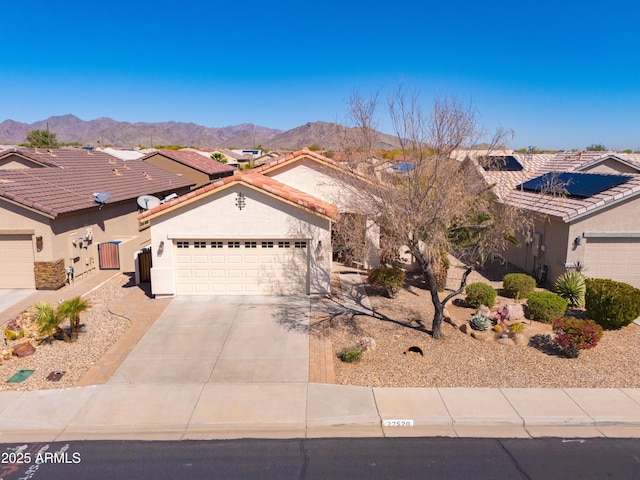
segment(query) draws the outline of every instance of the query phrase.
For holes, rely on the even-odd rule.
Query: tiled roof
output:
[[[311,151],[306,148],[297,151],[285,153],[274,160],[266,163],[249,171],[249,174],[261,174],[266,175],[271,172],[277,170],[300,160],[307,158],[320,164],[340,171],[349,174],[360,181],[371,182],[371,178],[364,173],[349,166],[328,158],[316,152]]]
[[[304,147],[303,149],[293,152],[286,153],[273,160],[251,170],[252,172],[259,173],[265,173],[282,167],[304,157],[309,158],[318,162],[334,168],[343,168],[341,164],[333,160],[311,151]]]
[[[180,176],[142,162],[135,160],[125,162],[102,152],[77,149],[57,149],[49,150],[20,148],[3,151],[0,157],[16,154],[49,165],[45,167],[4,170],[0,170],[0,197],[38,211],[51,217],[96,206],[93,193],[107,191],[110,195],[107,204],[133,199],[144,194],[164,193],[191,186],[193,182]]]
[[[478,168],[488,184],[493,185],[496,195],[504,201],[516,206],[544,214],[559,217],[565,222],[569,222],[576,218],[630,197],[640,194],[640,173],[636,175],[631,174],[631,180],[612,188],[586,198],[581,198],[520,190],[515,188],[526,181],[550,172],[574,172],[607,158],[615,157],[640,168],[640,154],[623,154],[607,152],[563,152],[554,155],[542,154],[527,155],[523,154],[513,154],[524,167],[523,171],[486,171],[482,168]]]
[[[223,178],[195,190],[140,214],[139,219],[151,217],[178,206],[193,199],[236,183],[242,183],[280,198],[297,206],[322,216],[337,220],[339,216],[337,206],[324,201],[263,175],[245,173]]]
[[[204,156],[194,151],[186,150],[158,150],[160,151],[150,153],[144,156],[141,160],[144,161],[154,156],[159,154],[175,161],[193,168],[209,175],[215,174],[228,173],[235,171],[233,167],[224,164],[212,159],[204,157]]]

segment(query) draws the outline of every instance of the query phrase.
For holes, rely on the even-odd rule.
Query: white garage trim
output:
[[[304,295],[309,293],[309,239],[209,239],[203,238],[195,240],[185,238],[173,240],[176,295],[284,295],[299,294]]]
[[[31,234],[13,234],[9,235],[0,235],[0,263],[2,271],[2,275],[0,275],[0,288],[24,288],[35,289],[35,284],[33,243]]]
[[[634,236],[625,238],[615,237],[587,237],[584,260],[585,268],[585,274],[590,277],[599,278],[607,278],[627,283],[640,289],[640,238]]]

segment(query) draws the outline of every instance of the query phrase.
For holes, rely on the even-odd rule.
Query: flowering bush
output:
[[[579,350],[582,350],[594,348],[602,337],[603,331],[602,327],[592,320],[581,320],[567,317],[563,317],[554,321],[553,326],[553,330],[556,335],[555,341],[565,352],[569,356],[574,358],[578,356]]]

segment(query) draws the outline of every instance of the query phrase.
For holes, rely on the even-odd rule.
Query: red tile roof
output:
[[[235,171],[235,170],[232,166],[224,164],[193,151],[185,150],[158,150],[160,151],[150,153],[141,158],[142,162],[156,155],[162,155],[170,159],[193,168],[209,175],[218,174],[229,174]]]
[[[316,152],[311,151],[306,148],[293,152],[285,153],[274,160],[248,171],[252,174],[261,174],[265,175],[271,172],[298,161],[306,159],[310,159],[322,165],[330,167],[351,175],[358,179],[369,183],[372,179],[365,174],[346,165],[324,156]]]
[[[237,174],[232,177],[226,177],[204,186],[189,193],[153,208],[138,215],[139,220],[149,217],[154,216],[179,205],[192,199],[235,183],[243,183],[277,197],[294,205],[325,217],[336,220],[340,217],[336,206],[312,196],[280,182],[272,178],[257,174],[251,173]]]
[[[93,193],[105,191],[111,193],[107,204],[134,199],[143,194],[162,194],[169,193],[192,186],[193,182],[178,175],[136,160],[125,162],[102,152],[73,149],[57,149],[49,150],[20,148],[5,150],[0,154],[0,158],[15,154],[50,166],[44,167],[0,170],[0,197],[40,212],[51,217],[96,206]]]

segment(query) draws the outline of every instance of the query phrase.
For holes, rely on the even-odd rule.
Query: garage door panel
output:
[[[0,235],[0,264],[2,272],[0,276],[0,288],[35,288],[34,262],[34,258],[32,236],[28,234],[26,235]]]
[[[589,237],[586,241],[584,262],[586,275],[595,278],[609,278],[618,281],[628,283],[640,289],[640,238],[599,238]]]
[[[227,294],[258,294],[265,295],[288,294],[307,294],[308,261],[306,248],[294,248],[294,245],[307,245],[304,241],[281,241],[275,240],[237,241],[195,240],[192,244],[206,245],[200,247],[197,252],[184,248],[186,241],[179,241],[183,248],[176,248],[176,274],[177,294],[182,295]],[[279,243],[283,245],[289,244],[288,248],[278,248]]]

